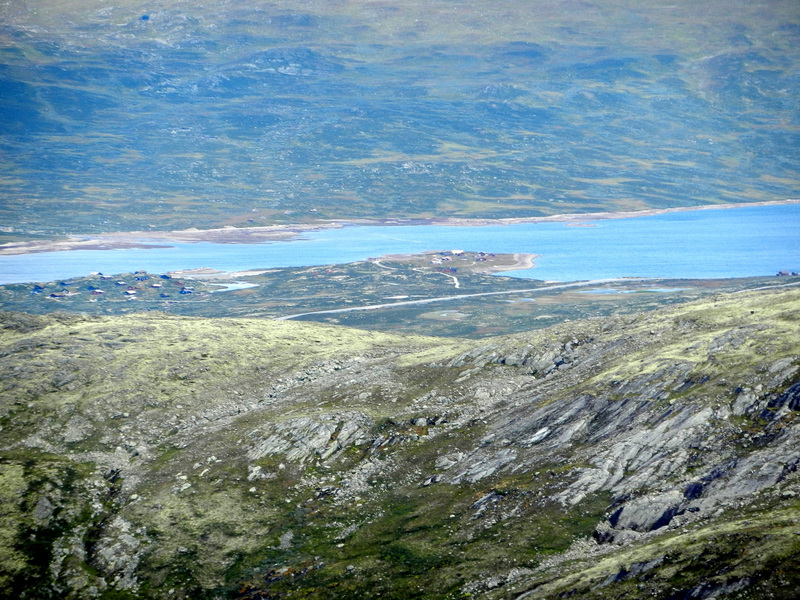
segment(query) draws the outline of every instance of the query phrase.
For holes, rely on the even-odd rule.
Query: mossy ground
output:
[[[49,595],[52,584],[51,562],[55,559],[56,541],[74,534],[85,536],[93,518],[104,512],[104,507],[93,507],[93,500],[103,495],[103,490],[93,489],[91,477],[94,473],[93,465],[73,461],[68,458],[30,449],[3,450],[0,454],[0,502],[3,508],[0,512],[0,586],[4,598],[37,598]],[[66,555],[63,560],[81,562],[77,557]]]
[[[97,586],[101,597],[182,598],[458,598],[471,595],[504,598],[530,592],[533,599],[571,593],[577,597],[664,597],[702,585],[723,586],[748,578],[754,589],[782,595],[796,577],[798,508],[795,475],[738,507],[585,560],[569,553],[589,537],[619,499],[601,488],[574,505],[553,500],[593,466],[591,448],[582,440],[552,453],[519,443],[511,426],[539,408],[566,405],[582,393],[607,394],[610,403],[620,382],[671,381],[663,365],[689,363],[681,387],[650,403],[655,415],[676,403],[731,404],[741,381],[768,381],[797,362],[799,291],[733,295],[611,321],[593,320],[483,342],[394,335],[313,324],[230,319],[209,320],[148,314],[113,317],[3,315],[3,453],[0,459],[0,491],[4,507],[0,557],[8,589],[43,595],[69,587],[78,599]],[[727,457],[746,457],[796,424],[792,411],[778,420],[749,414],[709,421],[719,439],[728,439]],[[538,377],[498,360],[524,349],[573,346],[586,349],[586,365]],[[447,456],[490,458],[505,450],[526,457],[473,480],[449,470]],[[122,571],[103,552],[113,547],[135,566],[135,587],[121,585]],[[332,432],[322,445],[304,450],[292,427]],[[695,447],[685,476],[703,475],[707,458]],[[481,366],[462,362],[465,352],[496,357]],[[347,423],[363,433],[335,446]],[[257,452],[266,439],[276,451]],[[787,385],[780,382],[767,393],[780,393]],[[742,597],[759,597],[742,587]]]

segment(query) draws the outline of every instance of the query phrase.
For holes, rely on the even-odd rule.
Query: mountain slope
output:
[[[800,460],[800,291],[772,291],[724,296],[641,315],[584,320],[521,335],[475,341],[389,335],[314,324],[249,320],[210,320],[144,315],[104,318],[3,314],[2,410],[0,588],[14,598],[314,598],[582,597],[586,598],[792,597],[800,554],[797,464]]]

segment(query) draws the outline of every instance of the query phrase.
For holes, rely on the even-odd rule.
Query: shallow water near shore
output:
[[[109,250],[77,250],[0,257],[0,284],[68,279],[98,271],[111,274],[145,270],[154,273],[205,267],[231,272],[254,269],[346,263],[389,254],[403,254],[454,249],[500,253],[529,253],[538,255],[535,268],[502,275],[536,279],[569,281],[631,276],[670,278],[721,278],[772,275],[781,270],[800,271],[800,204],[739,207],[721,210],[693,210],[622,219],[586,219],[579,227],[561,222],[476,226],[357,226],[308,232],[296,240],[254,244],[179,243],[168,248]]]

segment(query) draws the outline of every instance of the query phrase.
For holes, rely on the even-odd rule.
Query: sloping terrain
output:
[[[197,319],[150,314],[103,317],[2,313],[0,423],[0,590],[8,598],[555,598],[741,598],[794,598],[800,555],[800,290],[769,291],[724,295],[644,314],[574,321],[538,331],[479,341],[391,335],[317,324],[239,319]]]
[[[743,3],[673,0],[667,5],[637,1],[433,0],[316,0],[175,2],[168,0],[16,0],[0,4],[0,190],[0,241],[34,240],[71,234],[306,223],[332,219],[507,218],[781,200],[798,197],[798,90],[800,14],[796,0]]]

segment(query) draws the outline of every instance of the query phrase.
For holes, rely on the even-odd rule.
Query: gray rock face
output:
[[[119,516],[115,516],[104,530],[104,534],[94,551],[94,559],[98,567],[109,576],[111,584],[118,589],[134,591],[138,588],[136,570],[145,548],[140,539],[141,533],[137,536],[129,522]]]
[[[610,516],[609,522],[614,529],[627,529],[638,532],[646,532],[655,530],[668,525],[677,513],[683,500],[683,494],[675,489],[661,494],[650,494],[642,498],[638,498],[627,502]]]
[[[517,451],[510,449],[504,449],[498,451],[490,456],[481,456],[480,459],[472,461],[466,460],[466,468],[456,473],[449,479],[450,483],[457,484],[463,481],[474,483],[492,475],[502,468],[516,460],[517,456]]]
[[[798,370],[796,355],[768,363],[755,378],[738,387],[723,380],[719,383],[736,390],[732,400],[708,397],[711,376],[698,372],[698,362],[674,360],[649,365],[642,373],[619,379],[601,387],[583,384],[565,396],[553,391],[553,373],[564,363],[572,367],[571,377],[581,377],[590,372],[599,356],[604,360],[627,346],[616,343],[596,344],[588,337],[585,345],[566,344],[546,350],[529,346],[509,351],[501,345],[484,346],[460,357],[456,364],[503,364],[523,376],[536,372],[547,377],[529,384],[506,400],[515,407],[510,414],[495,416],[490,422],[495,433],[486,445],[453,461],[437,463],[442,480],[456,485],[462,481],[478,481],[495,473],[533,470],[537,464],[564,461],[579,464],[551,499],[566,505],[576,505],[593,493],[608,491],[617,499],[605,523],[597,526],[596,538],[601,542],[628,543],[643,534],[709,517],[722,507],[732,506],[776,485],[786,473],[795,470],[800,442],[793,419],[789,428],[779,424],[792,411],[800,410],[800,383],[791,383]],[[756,335],[769,329],[763,325],[737,327],[711,339],[703,351],[721,353],[738,351]],[[769,430],[752,439],[731,420],[736,417],[757,418],[775,421]],[[732,455],[731,436],[745,449]],[[766,391],[784,385],[782,393],[768,395]],[[496,439],[512,447],[499,450]]]
[[[351,445],[359,445],[373,440],[367,436],[372,424],[365,414],[340,414],[326,414],[324,420],[316,420],[309,417],[292,418],[282,422],[271,424],[265,428],[251,433],[251,446],[247,453],[249,461],[255,461],[266,456],[280,455],[291,461],[305,462],[315,457],[325,460]]]

